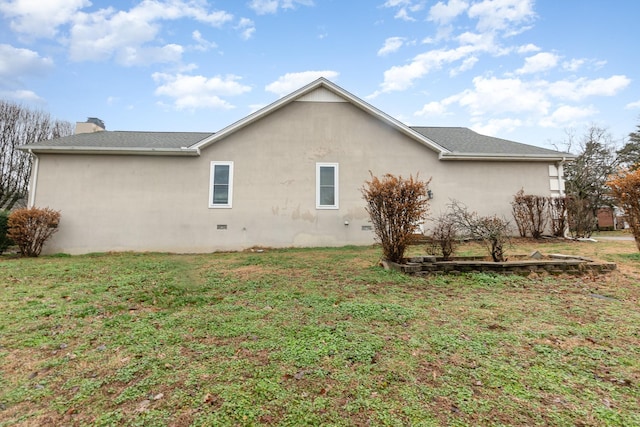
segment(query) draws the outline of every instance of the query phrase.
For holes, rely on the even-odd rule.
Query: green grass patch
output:
[[[4,307],[0,322],[0,425],[158,426],[221,425],[379,425],[454,426],[555,425],[640,425],[640,308],[640,261],[633,242],[580,243],[516,241],[512,253],[561,252],[614,260],[620,270],[602,277],[524,277],[470,274],[416,278],[378,268],[378,247],[294,249],[200,255],[118,253],[43,257],[34,259],[0,258],[0,299]],[[462,251],[469,254],[483,253],[480,245],[466,244]],[[411,252],[421,253],[424,248],[412,247]]]

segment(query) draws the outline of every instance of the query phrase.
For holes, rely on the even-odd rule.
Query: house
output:
[[[409,127],[325,79],[321,78],[216,133],[124,132],[104,130],[99,119],[82,126],[86,132],[21,148],[33,154],[34,160],[29,205],[61,210],[59,230],[45,248],[46,253],[64,252],[75,254],[102,251],[127,251],[209,252],[219,250],[239,250],[252,247],[330,246],[371,244],[375,239],[360,191],[366,179],[388,173],[405,176],[419,174],[420,179],[431,179],[431,213],[438,216],[454,198],[481,214],[499,214],[511,219],[511,199],[522,188],[527,194],[552,195],[563,192],[562,167],[569,154],[478,134],[466,128]]]

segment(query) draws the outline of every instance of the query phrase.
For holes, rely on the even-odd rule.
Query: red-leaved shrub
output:
[[[33,207],[31,208],[19,209],[11,213],[8,220],[8,237],[18,246],[20,251],[23,256],[36,257],[41,253],[44,244],[57,230],[60,218],[60,212],[47,208],[39,208]]]

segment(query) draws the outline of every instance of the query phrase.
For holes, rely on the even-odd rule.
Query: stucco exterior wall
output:
[[[521,187],[529,194],[550,194],[548,162],[518,162],[439,161],[437,153],[349,103],[344,102],[292,102],[262,119],[203,149],[200,157],[123,156],[119,155],[40,155],[34,204],[62,211],[60,230],[45,248],[46,252],[82,253],[115,250],[190,252],[207,252],[219,250],[238,250],[256,246],[278,247],[299,246],[330,246],[373,243],[374,234],[362,227],[370,225],[360,191],[371,170],[375,176],[390,173],[406,176],[418,173],[421,179],[432,179],[430,187],[434,195],[431,212],[435,217],[454,198],[482,214],[501,214],[510,219],[510,200]],[[209,208],[210,161],[234,161],[232,209]],[[339,210],[316,210],[316,162],[339,163]]]

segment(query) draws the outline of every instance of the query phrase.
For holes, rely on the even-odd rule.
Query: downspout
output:
[[[39,163],[39,159],[37,155],[31,150],[29,150],[29,154],[35,159],[31,176],[31,183],[29,190],[28,207],[31,208],[35,206],[35,198],[37,186],[38,175]]]
[[[560,197],[565,196],[564,185],[564,168],[563,166],[566,162],[566,157],[563,156],[562,160],[558,163],[559,189],[559,193]],[[566,239],[574,240],[570,235],[569,228],[569,219],[568,212],[565,212],[565,218],[566,224],[563,236]]]

